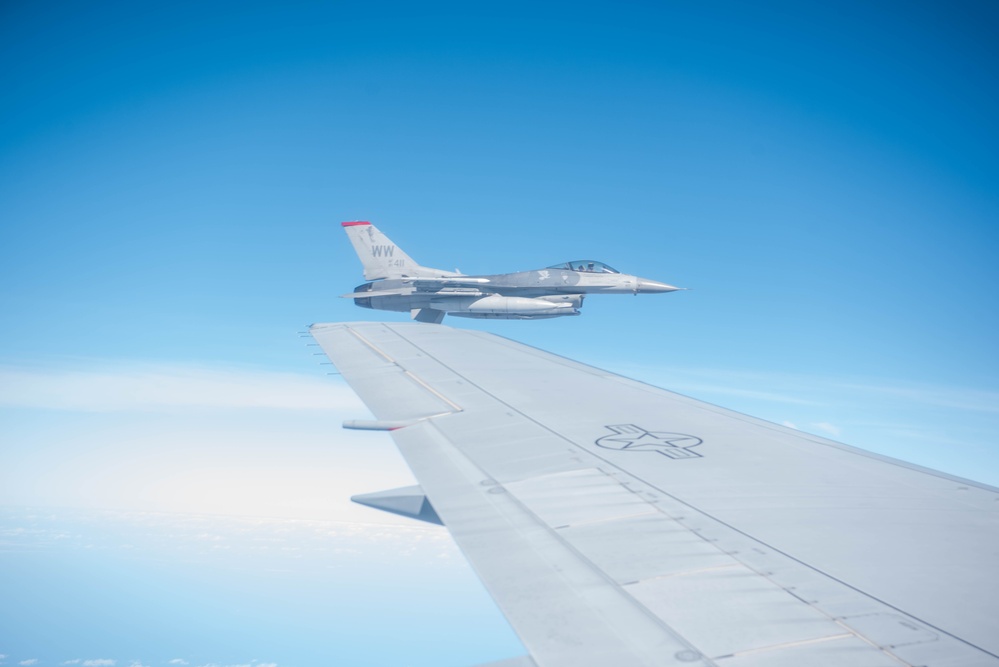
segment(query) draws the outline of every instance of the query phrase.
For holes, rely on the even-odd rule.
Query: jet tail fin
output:
[[[371,223],[366,221],[342,222],[345,231],[363,265],[365,280],[372,280],[419,275],[420,266]]]

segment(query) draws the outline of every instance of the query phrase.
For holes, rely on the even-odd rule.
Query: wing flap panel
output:
[[[860,638],[849,636],[825,639],[738,653],[718,663],[720,667],[896,667],[902,667],[902,663],[885,653],[871,649],[871,645]]]
[[[571,526],[559,530],[561,537],[590,559],[619,584],[628,584],[655,577],[675,575],[700,570],[735,566],[736,562],[730,555],[724,553],[711,543],[660,512],[607,523]]]
[[[595,469],[585,469],[539,476],[506,485],[507,490],[513,494],[547,525],[557,529],[597,521],[604,521],[625,517],[655,514],[655,508],[603,472]]]
[[[633,665],[681,665],[702,662],[695,648],[673,633],[617,586],[608,586],[605,577],[534,516],[506,488],[481,471],[448,441],[429,420],[391,434],[439,515],[540,667],[603,667],[610,664]]]
[[[741,652],[768,647],[845,635],[848,631],[822,614],[742,565],[734,564],[645,580],[625,587],[627,591],[660,618],[712,658],[719,659]]]

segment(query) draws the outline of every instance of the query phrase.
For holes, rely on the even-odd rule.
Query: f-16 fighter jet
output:
[[[341,223],[363,264],[365,282],[343,298],[352,298],[357,306],[382,310],[409,312],[416,321],[439,324],[445,315],[484,319],[539,319],[579,315],[586,294],[628,294],[672,292],[683,288],[622,273],[601,262],[590,260],[575,260],[536,270],[504,274],[468,276],[460,273],[420,266],[367,220]]]

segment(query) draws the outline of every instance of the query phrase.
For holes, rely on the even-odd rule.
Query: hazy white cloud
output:
[[[397,525],[313,520],[133,512],[93,511],[67,511],[48,518],[32,518],[25,512],[6,512],[2,518],[9,523],[31,525],[33,529],[3,541],[0,552],[7,548],[20,552],[57,549],[63,554],[83,550],[93,553],[123,552],[126,548],[134,558],[182,558],[187,564],[220,562],[263,563],[276,568],[338,567],[361,558],[370,563],[408,561],[421,564],[435,571],[462,562],[457,548],[446,529],[414,521]],[[68,521],[83,527],[71,540],[53,546],[48,526],[64,527]],[[176,658],[166,664],[183,667],[189,664],[184,658]],[[77,658],[62,665],[80,665],[83,661]],[[123,667],[131,667],[131,661],[123,661]]]
[[[790,421],[786,420],[782,422],[783,426],[797,430],[799,430],[798,426],[794,423]]]
[[[248,663],[232,664],[223,665],[218,663],[207,663],[196,666],[198,667],[278,667],[277,663],[272,662],[262,663],[254,660]],[[181,663],[176,663],[171,660],[169,664],[189,664],[185,662]]]
[[[819,430],[837,437],[841,434],[841,430],[836,426],[827,422],[820,422],[812,424],[812,426]]]
[[[731,385],[711,383],[684,381],[680,381],[670,385],[670,390],[683,394],[700,395],[704,394],[736,397],[785,404],[808,406],[818,406],[823,404],[819,401],[806,399],[789,393],[743,388]]]
[[[347,386],[323,376],[262,371],[206,368],[178,365],[140,365],[124,366],[109,364],[107,368],[95,368],[84,370],[49,370],[0,367],[0,405],[84,411],[171,410],[182,408],[239,408],[299,410],[355,409],[362,405]]]
[[[822,401],[816,395],[800,391],[803,382],[815,382],[815,378],[799,377],[783,374],[728,369],[668,367],[658,367],[645,365],[623,364],[615,369],[624,374],[679,393],[711,401],[716,397],[734,397],[783,404],[806,406],[822,406]]]
[[[116,664],[116,660],[112,659],[89,659],[82,662],[83,667],[112,667]]]
[[[21,660],[18,664],[26,667],[37,664],[39,661],[36,657],[31,659]]]
[[[73,659],[71,660],[67,660],[62,662],[61,664],[64,665],[74,665],[79,664],[83,661],[80,659]]]
[[[907,402],[923,404],[936,407],[967,410],[986,413],[999,414],[999,392],[964,388],[946,387],[935,387],[922,385],[896,386],[872,383],[870,384],[843,384],[838,386],[851,391],[867,392],[885,397],[897,398]]]
[[[937,386],[915,382],[895,383],[889,379],[855,378],[733,369],[636,366],[625,364],[619,370],[648,380],[653,384],[683,393],[728,396],[795,405],[812,406],[848,403],[866,403],[874,399],[897,399],[909,403],[995,414],[999,414],[999,392],[965,387]]]
[[[176,658],[169,661],[168,660],[168,664],[175,665],[188,665],[189,663],[185,660],[181,658]]]

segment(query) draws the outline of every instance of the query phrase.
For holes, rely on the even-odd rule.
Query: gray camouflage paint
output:
[[[660,282],[622,273],[593,260],[576,260],[559,265],[534,270],[500,274],[466,275],[420,266],[374,226],[366,222],[348,222],[343,225],[363,265],[366,282],[344,297],[354,299],[356,305],[367,308],[411,313],[422,321],[440,321],[445,313],[461,317],[511,319],[538,319],[579,315],[584,296],[590,294],[618,294],[663,293],[682,289]]]

